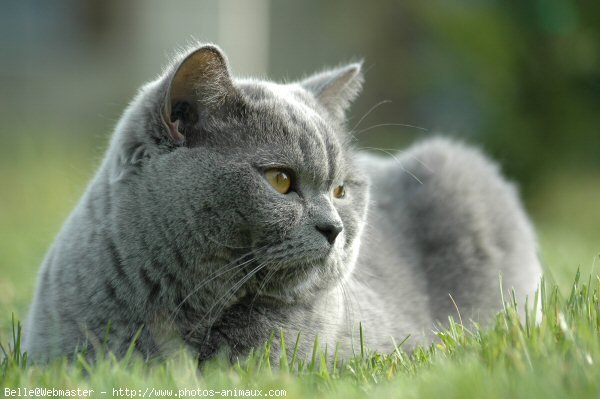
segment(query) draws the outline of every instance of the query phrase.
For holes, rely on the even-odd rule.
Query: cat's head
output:
[[[190,278],[201,280],[216,275],[217,268],[238,263],[244,272],[217,283],[231,287],[245,276],[252,276],[242,285],[248,294],[287,302],[306,299],[341,282],[355,266],[367,205],[367,184],[354,162],[349,133],[345,129],[345,111],[360,89],[362,81],[361,66],[357,63],[319,73],[295,83],[281,84],[257,80],[232,78],[224,55],[216,46],[204,46],[184,54],[156,81],[145,86],[120,123],[120,133],[112,145],[118,147],[112,173],[113,183],[137,191],[136,195],[145,199],[139,206],[152,208],[158,228],[168,232],[168,245],[176,245],[192,265]],[[142,192],[154,192],[151,202]]]

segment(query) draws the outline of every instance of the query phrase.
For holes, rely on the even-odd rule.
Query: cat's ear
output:
[[[161,113],[162,119],[171,140],[179,145],[185,141],[185,137],[203,115],[220,107],[234,91],[232,80],[229,71],[226,58],[216,46],[207,45],[193,51],[182,60],[171,75]]]
[[[359,93],[363,83],[362,62],[358,62],[334,69],[315,74],[300,82],[303,87],[312,93],[317,99],[332,115],[341,120],[345,118],[345,113],[351,103]]]

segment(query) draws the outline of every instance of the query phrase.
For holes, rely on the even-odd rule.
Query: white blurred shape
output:
[[[218,4],[218,43],[228,56],[234,74],[245,76],[264,76],[268,73],[269,47],[269,0],[221,0]]]

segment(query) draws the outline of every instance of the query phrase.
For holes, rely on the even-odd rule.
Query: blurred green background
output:
[[[217,43],[227,52],[234,74],[292,80],[328,65],[364,58],[366,73],[365,90],[350,113],[349,126],[356,126],[360,146],[399,150],[414,141],[439,133],[453,136],[481,147],[500,163],[508,177],[517,182],[540,236],[540,251],[547,273],[567,290],[577,268],[587,273],[600,271],[600,19],[600,1],[539,0],[367,1],[270,0],[180,1],[59,0],[51,1],[2,1],[0,11],[0,327],[6,327],[12,311],[23,320],[33,290],[36,272],[48,246],[98,165],[113,128],[125,106],[143,82],[155,78],[173,50],[193,39]],[[389,124],[412,124],[422,129]]]

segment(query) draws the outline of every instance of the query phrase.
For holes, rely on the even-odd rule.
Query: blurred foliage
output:
[[[349,116],[361,146],[395,148],[438,132],[453,135],[483,146],[524,189],[527,196],[534,191],[540,176],[571,171],[591,170],[600,176],[600,3],[596,0],[449,0],[380,0],[371,3],[358,0],[246,0],[244,8],[229,0],[175,1],[168,4],[157,0],[123,2],[116,0],[57,0],[51,3],[38,0],[25,0],[0,4],[0,84],[3,94],[0,98],[1,133],[9,134],[16,127],[45,134],[40,128],[80,135],[94,135],[108,131],[140,84],[156,75],[174,49],[189,42],[192,37],[221,44],[232,61],[233,70],[246,74],[253,57],[269,57],[256,63],[269,66],[265,74],[280,80],[293,80],[322,67],[359,58],[365,59],[366,87]],[[269,21],[268,36],[255,36],[265,21]],[[260,13],[253,16],[235,14],[238,9]],[[428,131],[404,126],[378,126],[388,124],[406,124],[421,127]],[[392,100],[378,106],[363,119],[370,109],[383,100]]]

